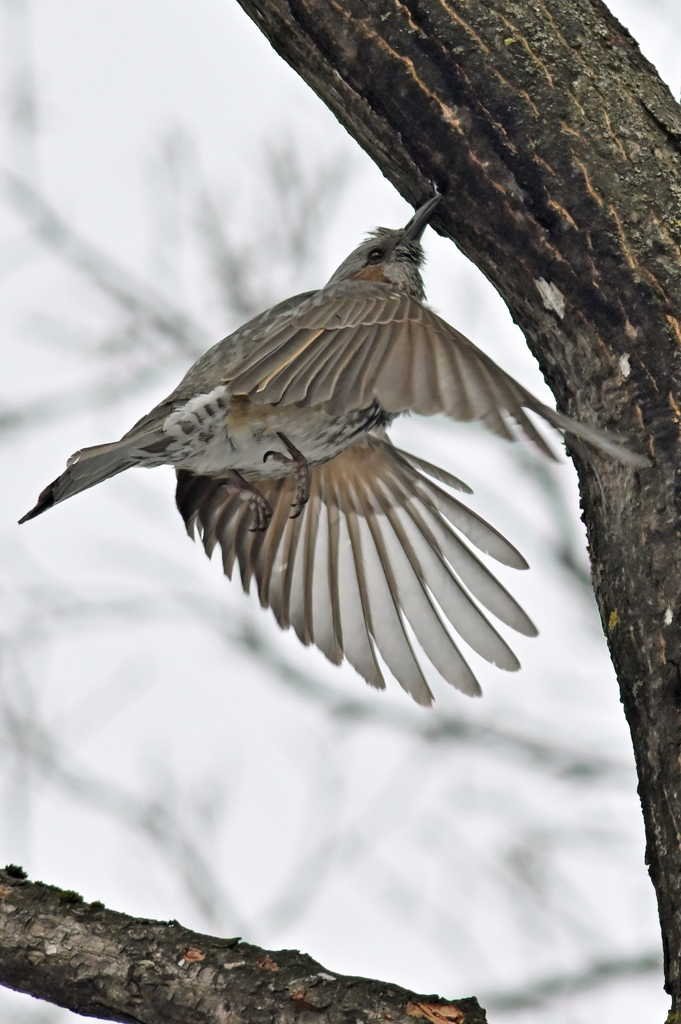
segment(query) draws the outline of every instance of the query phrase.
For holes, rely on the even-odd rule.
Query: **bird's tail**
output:
[[[255,579],[262,606],[271,608],[281,628],[293,627],[303,643],[317,645],[334,664],[346,658],[372,686],[384,687],[381,659],[417,702],[428,705],[433,698],[414,647],[413,638],[446,680],[468,695],[481,693],[477,680],[453,639],[452,630],[487,660],[509,671],[519,668],[518,660],[478,605],[518,631],[532,637],[537,631],[521,608],[471,551],[464,539],[509,566],[526,569],[527,563],[510,543],[436,482],[434,477],[451,488],[466,489],[457,479],[393,447],[385,437],[372,434],[332,460],[312,470],[309,501],[299,518],[290,519],[296,489],[292,478],[251,480],[273,508],[268,529],[255,533],[250,505],[224,481],[178,471],[177,504],[191,536],[197,523],[208,555],[220,544],[226,575],[231,576],[236,561],[246,591]]]
[[[143,437],[137,436],[123,438],[121,441],[85,448],[75,453],[68,460],[66,470],[41,492],[35,506],[19,520],[20,524],[34,518],[54,505],[72,496],[124,471],[140,461],[142,445],[147,453],[156,436],[151,434]]]

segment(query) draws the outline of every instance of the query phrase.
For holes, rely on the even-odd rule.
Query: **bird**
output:
[[[549,458],[555,455],[526,412],[536,413],[552,426],[637,469],[649,462],[599,429],[567,417],[543,404],[426,304],[422,270],[425,256],[421,237],[443,197],[437,190],[401,229],[377,228],[345,259],[322,288],[293,296],[256,316],[202,355],[171,394],[115,442],[82,449],[69,458],[66,470],[42,491],[35,506],[19,522],[26,522],[69,497],[134,466],[173,466],[177,476],[176,503],[190,537],[198,531],[209,558],[219,544],[225,574],[231,578],[236,565],[246,592],[255,584],[262,607],[271,609],[280,627],[292,627],[304,645],[315,645],[335,665],[347,660],[372,687],[385,688],[386,668],[419,705],[432,704],[429,663],[449,683],[467,695],[480,695],[480,686],[460,642],[503,670],[516,671],[520,663],[489,615],[528,637],[538,633],[529,617],[477,556],[473,548],[517,570],[529,567],[517,548],[455,496],[472,490],[451,473],[393,445],[386,431],[396,417],[409,413],[480,422],[503,439],[516,439],[513,424]]]

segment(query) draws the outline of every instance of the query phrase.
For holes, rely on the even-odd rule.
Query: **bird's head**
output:
[[[424,252],[420,240],[424,230],[441,198],[441,194],[437,193],[420,207],[404,228],[395,230],[380,227],[374,230],[342,263],[329,280],[328,284],[351,279],[383,282],[400,288],[419,299],[423,299],[425,294],[420,270],[424,260]]]

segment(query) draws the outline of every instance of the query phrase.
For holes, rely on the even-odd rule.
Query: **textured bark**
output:
[[[269,952],[234,939],[221,939],[192,932],[175,922],[160,922],[137,919],[108,910],[98,904],[84,904],[78,894],[22,880],[0,871],[0,983],[68,1008],[77,1013],[130,1024],[286,1024],[416,1024],[418,1017],[435,1024],[484,1024],[486,1017],[475,999],[448,1002],[432,996],[420,996],[390,984],[331,974],[309,957],[296,951]]]
[[[576,454],[597,597],[633,738],[647,838],[647,859],[657,894],[665,955],[666,983],[676,1013],[681,1012],[681,631],[681,546],[678,527],[681,406],[681,110],[628,33],[598,0],[302,0],[239,0],[282,56],[301,74],[408,200],[422,202],[435,182],[445,197],[434,220],[436,228],[453,239],[497,287],[523,331],[564,411],[618,432],[653,458],[650,470],[634,472],[596,455]]]

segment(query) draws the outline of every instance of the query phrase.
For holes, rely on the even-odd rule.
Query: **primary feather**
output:
[[[481,550],[516,568],[526,568],[526,562],[510,543],[428,476],[423,465],[393,447],[385,436],[370,434],[334,459],[312,470],[310,499],[299,519],[289,519],[295,489],[290,476],[260,484],[274,514],[266,532],[253,532],[247,510],[220,480],[178,471],[177,504],[191,536],[196,525],[208,554],[220,545],[226,574],[231,576],[236,561],[246,591],[254,580],[263,607],[271,607],[282,629],[292,625],[303,644],[315,644],[335,663],[345,657],[373,686],[384,686],[379,656],[418,702],[430,703],[431,695],[413,645],[413,637],[442,675],[461,691],[477,695],[480,687],[452,635],[454,631],[481,656],[506,670],[518,669],[518,661],[481,608],[528,636],[537,632],[526,614],[470,550],[465,537]]]

